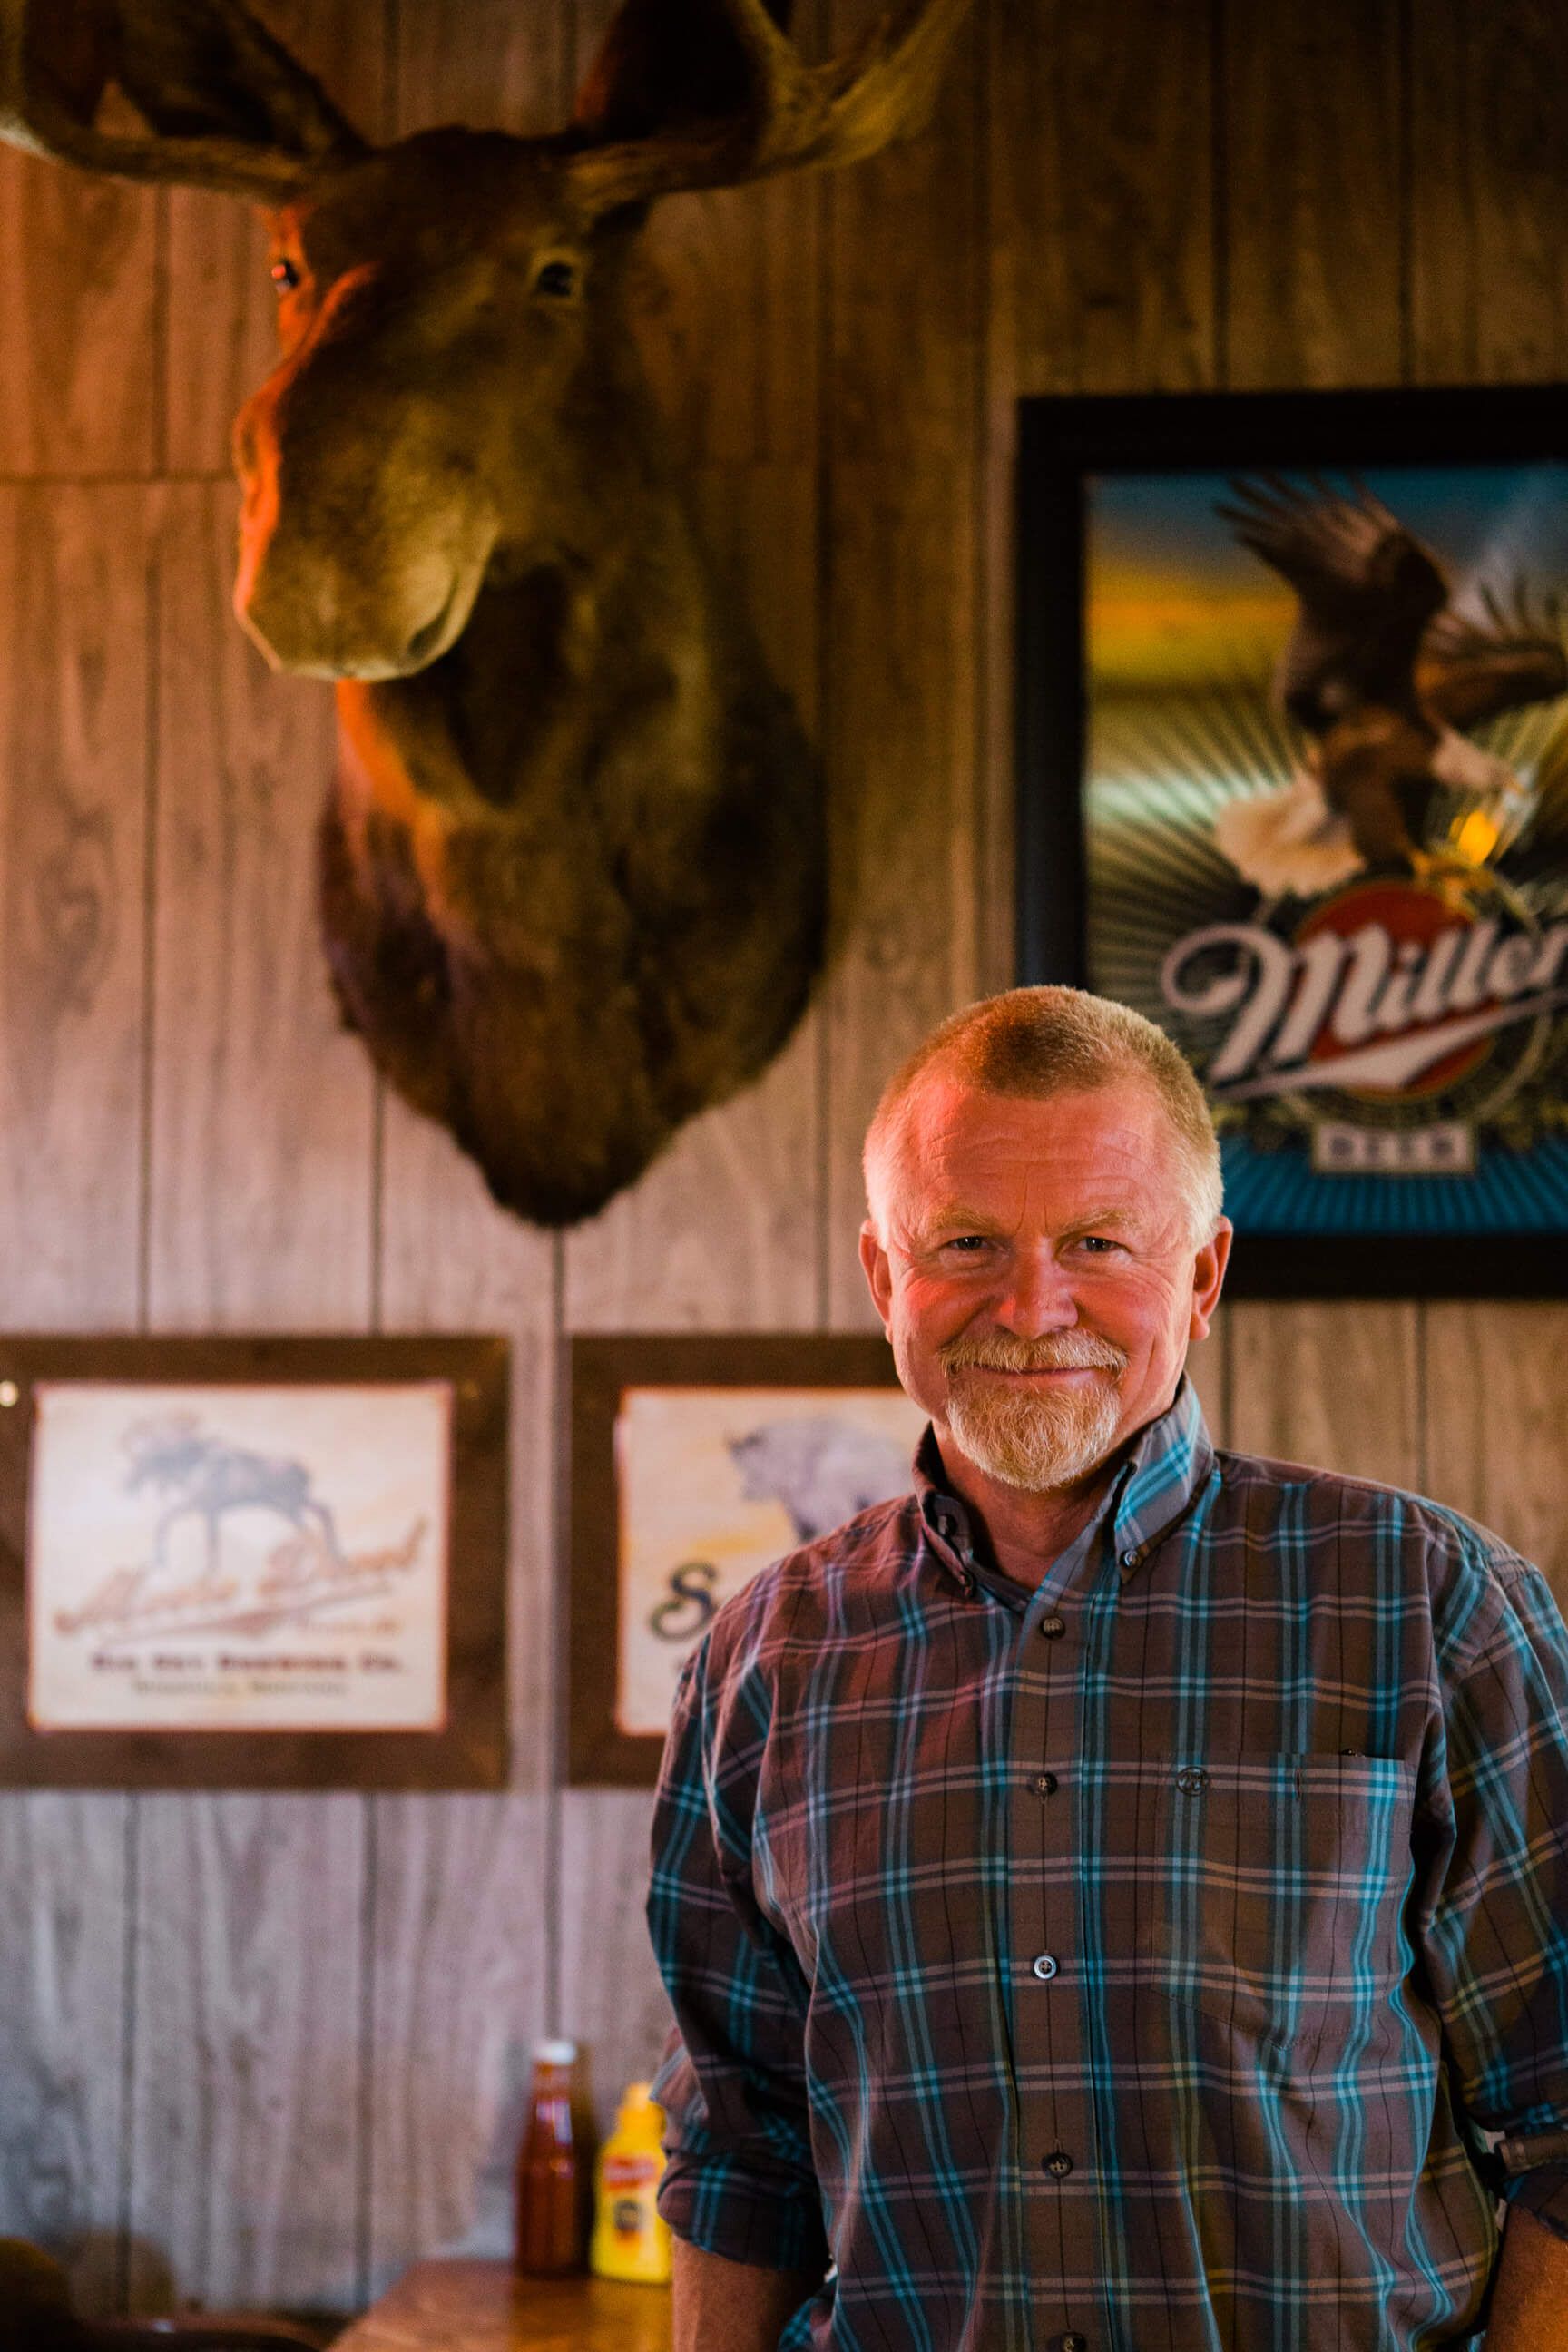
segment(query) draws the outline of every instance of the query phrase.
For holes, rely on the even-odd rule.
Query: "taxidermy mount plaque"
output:
[[[897,0],[845,57],[807,68],[763,0],[625,0],[563,132],[528,139],[449,127],[373,149],[238,0],[0,0],[0,131],[24,145],[94,171],[248,194],[270,212],[283,359],[236,420],[234,453],[245,496],[236,611],[275,667],[337,681],[342,757],[320,829],[321,905],[326,950],[342,1013],[405,1099],[451,1129],[505,1206],[546,1225],[588,1216],[639,1174],[683,1120],[762,1074],[796,1025],[823,956],[826,885],[822,785],[797,721],[700,547],[636,358],[625,305],[628,257],[651,204],[664,194],[858,161],[922,125],[965,0]],[[144,118],[143,136],[95,127],[111,86]]]

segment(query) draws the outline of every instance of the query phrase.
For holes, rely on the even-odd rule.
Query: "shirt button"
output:
[[[1047,2352],[1089,2352],[1089,2340],[1087,2336],[1076,2331],[1068,2331],[1049,2338]]]
[[[1196,1767],[1181,1769],[1175,1776],[1175,1784],[1178,1790],[1184,1793],[1199,1793],[1207,1787],[1209,1774],[1205,1770]]]
[[[1070,2155],[1058,2147],[1044,2158],[1044,2168],[1058,2179],[1067,2178],[1073,2170],[1073,2163]]]
[[[1058,1785],[1058,1776],[1051,1772],[1047,1771],[1036,1776],[1032,1783],[1035,1793],[1043,1798],[1050,1796],[1057,1791]]]
[[[1049,1981],[1058,1974],[1058,1964],[1055,1957],[1049,1954],[1043,1954],[1037,1957],[1032,1963],[1032,1972],[1037,1979],[1042,1981]]]
[[[1065,1619],[1058,1614],[1053,1614],[1041,1618],[1037,1629],[1040,1637],[1047,1640],[1059,1639],[1065,1634],[1067,1628]]]
[[[1135,1549],[1128,1549],[1121,1554],[1121,1565],[1127,1568],[1131,1568],[1137,1564],[1139,1554]]]

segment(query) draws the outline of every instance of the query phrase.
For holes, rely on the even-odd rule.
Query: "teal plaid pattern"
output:
[[[1459,1516],[1408,1494],[1213,1449],[1189,1386],[1123,1463],[1100,1521],[1031,1595],[985,1572],[928,1431],[911,1497],[874,1509],[766,1571],[722,1612],[683,1675],[658,1799],[648,1921],[678,2023],[656,2090],[669,2117],[663,2210],[677,2232],[731,2260],[833,2274],[788,2325],[782,2346],[848,2352],[1405,2352],[1475,2338],[1497,2252],[1499,2195],[1568,2232],[1568,1635],[1541,1574]]]

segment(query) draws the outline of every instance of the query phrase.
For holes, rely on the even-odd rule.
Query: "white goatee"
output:
[[[998,1333],[983,1339],[955,1341],[937,1353],[948,1378],[947,1423],[959,1447],[975,1466],[1002,1484],[1030,1493],[1051,1493],[1074,1485],[1097,1468],[1116,1446],[1121,1412],[1120,1379],[1128,1360],[1124,1351],[1089,1333],[1067,1330],[1034,1343]],[[1088,1369],[1106,1376],[1048,1393],[1000,1380],[966,1380],[963,1373],[976,1368],[1015,1372],[1062,1369]]]

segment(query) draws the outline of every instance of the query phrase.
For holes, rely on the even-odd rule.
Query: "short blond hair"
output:
[[[1058,985],[1016,989],[979,1001],[946,1020],[929,1034],[887,1082],[867,1134],[863,1160],[868,1213],[879,1233],[882,1232],[881,1199],[887,1162],[900,1138],[909,1105],[921,1080],[936,1067],[970,1090],[1039,1100],[1064,1092],[1089,1091],[1131,1078],[1147,1083],[1162,1103],[1178,1146],[1184,1171],[1183,1190],[1194,1246],[1212,1239],[1223,1209],[1223,1183],[1218,1143],[1205,1098],[1187,1062],[1167,1034],[1133,1009],[1085,991]]]

